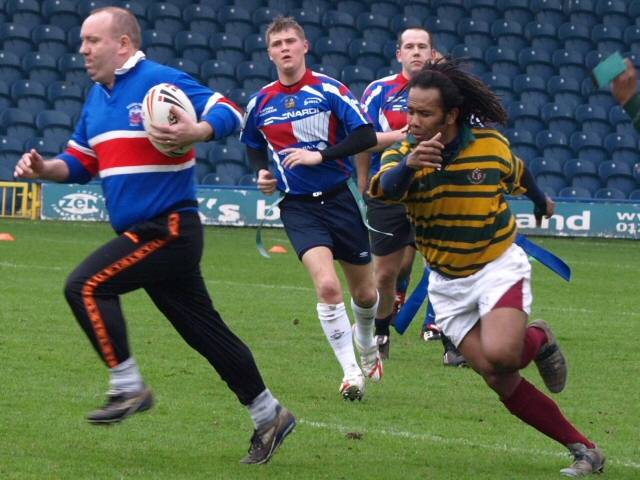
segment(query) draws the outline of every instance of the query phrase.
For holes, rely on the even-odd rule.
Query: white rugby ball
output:
[[[149,132],[151,122],[160,125],[172,125],[176,123],[175,115],[171,113],[171,107],[175,106],[185,111],[193,120],[197,120],[195,110],[191,102],[184,92],[176,86],[168,83],[161,83],[149,89],[143,100],[142,106],[143,124],[145,131]],[[191,149],[193,145],[188,145],[171,152],[172,146],[152,141],[149,139],[154,147],[165,155],[173,157],[178,157],[184,155]]]

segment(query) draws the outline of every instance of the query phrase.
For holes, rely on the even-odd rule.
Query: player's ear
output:
[[[445,119],[445,123],[448,125],[452,125],[456,123],[457,123],[460,114],[460,110],[459,107],[454,107],[448,112],[447,113]]]

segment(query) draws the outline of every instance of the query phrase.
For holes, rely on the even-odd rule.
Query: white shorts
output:
[[[531,269],[527,254],[515,242],[499,257],[471,276],[457,279],[449,279],[434,271],[430,273],[428,295],[436,314],[436,324],[453,343],[457,347],[481,317],[491,311],[494,307],[511,288],[522,280],[522,288],[510,293],[517,296],[514,303],[512,294],[509,299],[529,316],[531,309],[532,296],[530,283]]]

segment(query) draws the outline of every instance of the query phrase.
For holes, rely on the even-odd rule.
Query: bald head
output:
[[[111,25],[111,29],[110,30],[114,39],[118,39],[123,36],[127,36],[130,40],[132,48],[135,50],[141,49],[141,32],[139,24],[136,18],[129,10],[122,8],[110,6],[93,10],[90,15],[103,14],[107,14],[106,16],[110,17]]]

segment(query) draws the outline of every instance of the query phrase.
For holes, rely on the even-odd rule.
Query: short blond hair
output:
[[[267,46],[269,46],[269,41],[270,35],[284,31],[290,29],[296,31],[302,40],[305,40],[306,38],[304,30],[300,24],[291,16],[286,16],[279,15],[269,24],[266,30],[266,34],[265,34]]]
[[[133,47],[137,50],[141,48],[141,30],[138,21],[133,13],[126,9],[118,7],[109,6],[95,9],[89,13],[92,15],[103,12],[111,14],[112,18],[112,31],[114,38],[118,38],[123,35],[129,38]]]

